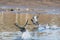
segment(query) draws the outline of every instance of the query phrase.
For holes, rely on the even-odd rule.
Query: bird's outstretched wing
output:
[[[23,27],[19,26],[16,22],[14,25],[20,29]]]
[[[24,25],[24,28],[27,24],[28,25],[28,19]]]
[[[13,24],[18,27],[26,27],[24,26],[28,25],[28,19],[25,24],[23,26],[19,26],[18,23]]]
[[[21,32],[25,32],[27,30],[25,28],[28,23],[28,19],[26,23],[24,24],[26,25],[20,26],[17,24],[19,23],[15,23],[14,25],[19,28]]]
[[[25,32],[26,31],[25,27],[22,27],[20,26],[16,23],[15,22],[15,26],[19,28],[21,32]]]

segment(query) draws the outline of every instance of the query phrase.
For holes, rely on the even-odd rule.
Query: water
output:
[[[57,28],[57,29],[44,29],[44,30],[40,30],[40,32],[36,32],[33,34],[33,32],[30,32],[31,35],[31,39],[26,39],[26,40],[31,40],[34,39],[34,40],[60,40],[60,28]],[[21,36],[22,36],[22,33],[19,31],[18,32],[0,32],[0,38],[1,40],[22,40]],[[38,33],[41,33],[38,35]],[[33,37],[32,35],[34,35]],[[25,39],[24,40],[25,40]]]
[[[52,25],[54,26],[51,26],[51,28],[47,28],[45,29],[44,27],[44,30],[42,26],[41,30],[38,30],[44,34],[45,35],[40,36],[39,39],[40,40],[60,40],[60,27],[57,27],[56,25]],[[47,27],[49,27],[48,25]]]
[[[47,35],[43,36],[40,37],[40,40],[59,40],[60,38],[60,33],[59,35],[60,30],[44,30],[45,33],[46,31]],[[49,33],[51,33],[51,34],[47,34]]]

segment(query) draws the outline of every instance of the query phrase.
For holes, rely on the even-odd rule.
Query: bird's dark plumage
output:
[[[35,24],[32,18],[31,20],[34,25],[39,25],[39,23],[37,21]]]
[[[28,19],[24,26],[20,26],[16,23],[15,22],[15,26],[19,28],[21,32],[25,32],[26,31],[25,26],[27,25],[28,21]]]

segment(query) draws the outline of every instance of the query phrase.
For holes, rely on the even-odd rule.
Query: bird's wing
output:
[[[22,29],[22,27],[17,24],[18,23],[14,23],[16,24],[14,25],[20,29]]]
[[[27,20],[23,27],[26,27],[24,26],[28,25],[28,20]]]

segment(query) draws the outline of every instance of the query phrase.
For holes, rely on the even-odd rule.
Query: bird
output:
[[[24,24],[26,25],[20,26],[17,24],[19,23],[15,23],[14,25],[19,28],[21,32],[25,32],[26,30],[25,26],[28,24],[28,19],[26,23]]]
[[[25,28],[26,24],[27,26],[28,20],[24,26],[19,26],[16,22],[15,24],[20,30],[22,33],[22,34],[21,38],[24,39],[31,39],[32,35],[31,37],[30,32]]]

